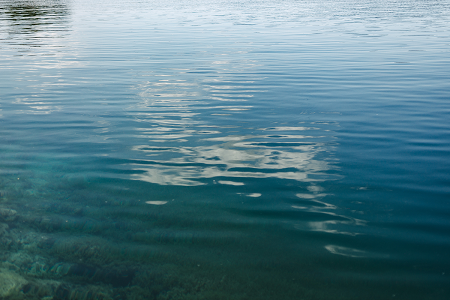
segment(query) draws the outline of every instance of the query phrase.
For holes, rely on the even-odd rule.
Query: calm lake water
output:
[[[433,0],[280,0],[193,0],[189,1],[115,0],[0,0],[0,299],[116,299],[269,299],[356,299],[450,299],[450,1]]]

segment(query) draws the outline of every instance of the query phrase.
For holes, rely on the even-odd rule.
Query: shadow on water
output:
[[[5,1],[1,1],[2,6],[0,9],[0,21],[8,28],[1,33],[7,33],[7,37],[1,38],[4,40],[17,41],[19,44],[38,47],[40,44],[45,43],[45,38],[57,35],[61,35],[61,31],[67,31],[67,20],[70,13],[68,8],[64,1],[53,0],[51,1]]]
[[[0,41],[2,48],[0,52],[0,58],[2,62],[2,74],[0,74],[0,88],[14,86],[14,89],[2,95],[7,99],[14,99],[10,102],[2,101],[3,110],[20,114],[48,114],[61,108],[56,104],[60,99],[55,95],[59,92],[51,87],[63,84],[63,75],[61,71],[57,73],[47,70],[52,69],[63,69],[66,65],[74,62],[73,56],[67,59],[69,45],[66,38],[71,30],[69,22],[70,16],[70,10],[66,2],[57,0],[45,1],[38,0],[34,1],[11,1],[1,0],[0,5]]]

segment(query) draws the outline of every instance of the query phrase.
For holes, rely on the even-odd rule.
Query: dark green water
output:
[[[450,2],[437,0],[243,1],[116,1],[52,0],[42,1],[0,0],[0,299],[86,300],[91,299],[348,299],[450,299]]]

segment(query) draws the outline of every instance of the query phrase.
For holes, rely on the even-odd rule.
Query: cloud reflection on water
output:
[[[243,178],[276,178],[307,182],[321,181],[331,167],[330,163],[317,157],[328,151],[330,146],[323,142],[323,132],[321,128],[299,124],[283,124],[282,120],[266,122],[267,116],[259,114],[257,98],[266,92],[266,87],[259,84],[257,79],[234,80],[219,72],[206,75],[207,79],[201,80],[200,74],[192,80],[187,70],[179,71],[172,70],[170,76],[157,75],[136,87],[141,100],[137,106],[129,109],[140,126],[136,130],[136,137],[147,142],[131,146],[133,150],[140,153],[138,159],[130,164],[136,172],[132,177],[134,179],[164,185],[194,186],[207,184],[206,179],[222,178],[229,182],[244,182]],[[214,81],[207,77],[215,75]],[[213,64],[217,67],[222,64]]]
[[[332,173],[336,168],[335,161],[330,158],[334,149],[332,132],[329,128],[313,122],[284,122],[281,112],[278,119],[260,113],[262,100],[267,92],[267,87],[259,83],[259,79],[249,78],[245,81],[229,78],[223,74],[212,80],[189,79],[187,69],[180,73],[173,73],[161,82],[161,76],[156,76],[138,87],[141,91],[139,104],[130,110],[140,125],[136,130],[136,135],[142,143],[131,146],[137,158],[127,166],[133,169],[132,179],[161,185],[186,186],[195,186],[213,184],[227,185],[232,189],[238,189],[237,194],[257,199],[264,195],[261,183],[274,184],[281,179],[301,183],[302,188],[295,194],[297,200],[292,200],[291,206],[280,208],[284,213],[299,212],[299,219],[282,219],[282,222],[298,231],[309,231],[350,236],[358,236],[364,233],[359,228],[366,226],[366,221],[354,218],[335,205],[326,201],[326,197],[331,195],[320,185],[325,181],[334,180],[338,175]],[[257,207],[244,207],[240,213],[259,211]],[[245,185],[251,185],[252,192],[241,192]],[[255,183],[255,179],[272,179],[276,181],[262,181]],[[333,249],[341,253],[343,248],[336,245]],[[350,255],[360,255],[359,250],[354,250]],[[263,218],[265,207],[257,217]],[[277,199],[270,199],[276,207]],[[276,103],[270,105],[277,111]]]
[[[276,145],[266,145],[254,140],[274,140],[266,135],[257,135],[253,136],[229,136],[221,138],[204,139],[214,144],[206,146],[187,146],[164,148],[151,148],[145,145],[135,146],[132,150],[146,152],[149,158],[156,158],[147,160],[142,164],[135,164],[134,169],[146,172],[134,175],[135,179],[166,185],[197,185],[204,184],[196,179],[221,177],[236,178],[271,178],[289,179],[300,181],[314,181],[309,175],[320,174],[329,169],[328,163],[315,159],[316,152],[320,151],[321,145],[313,144],[292,146]],[[176,134],[176,137],[185,137],[189,135]],[[172,157],[168,157],[164,152],[169,152]]]

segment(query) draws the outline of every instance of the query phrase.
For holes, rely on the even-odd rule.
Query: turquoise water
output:
[[[450,2],[437,0],[249,1],[178,0],[168,1],[0,0],[0,299],[339,299],[450,299]]]

